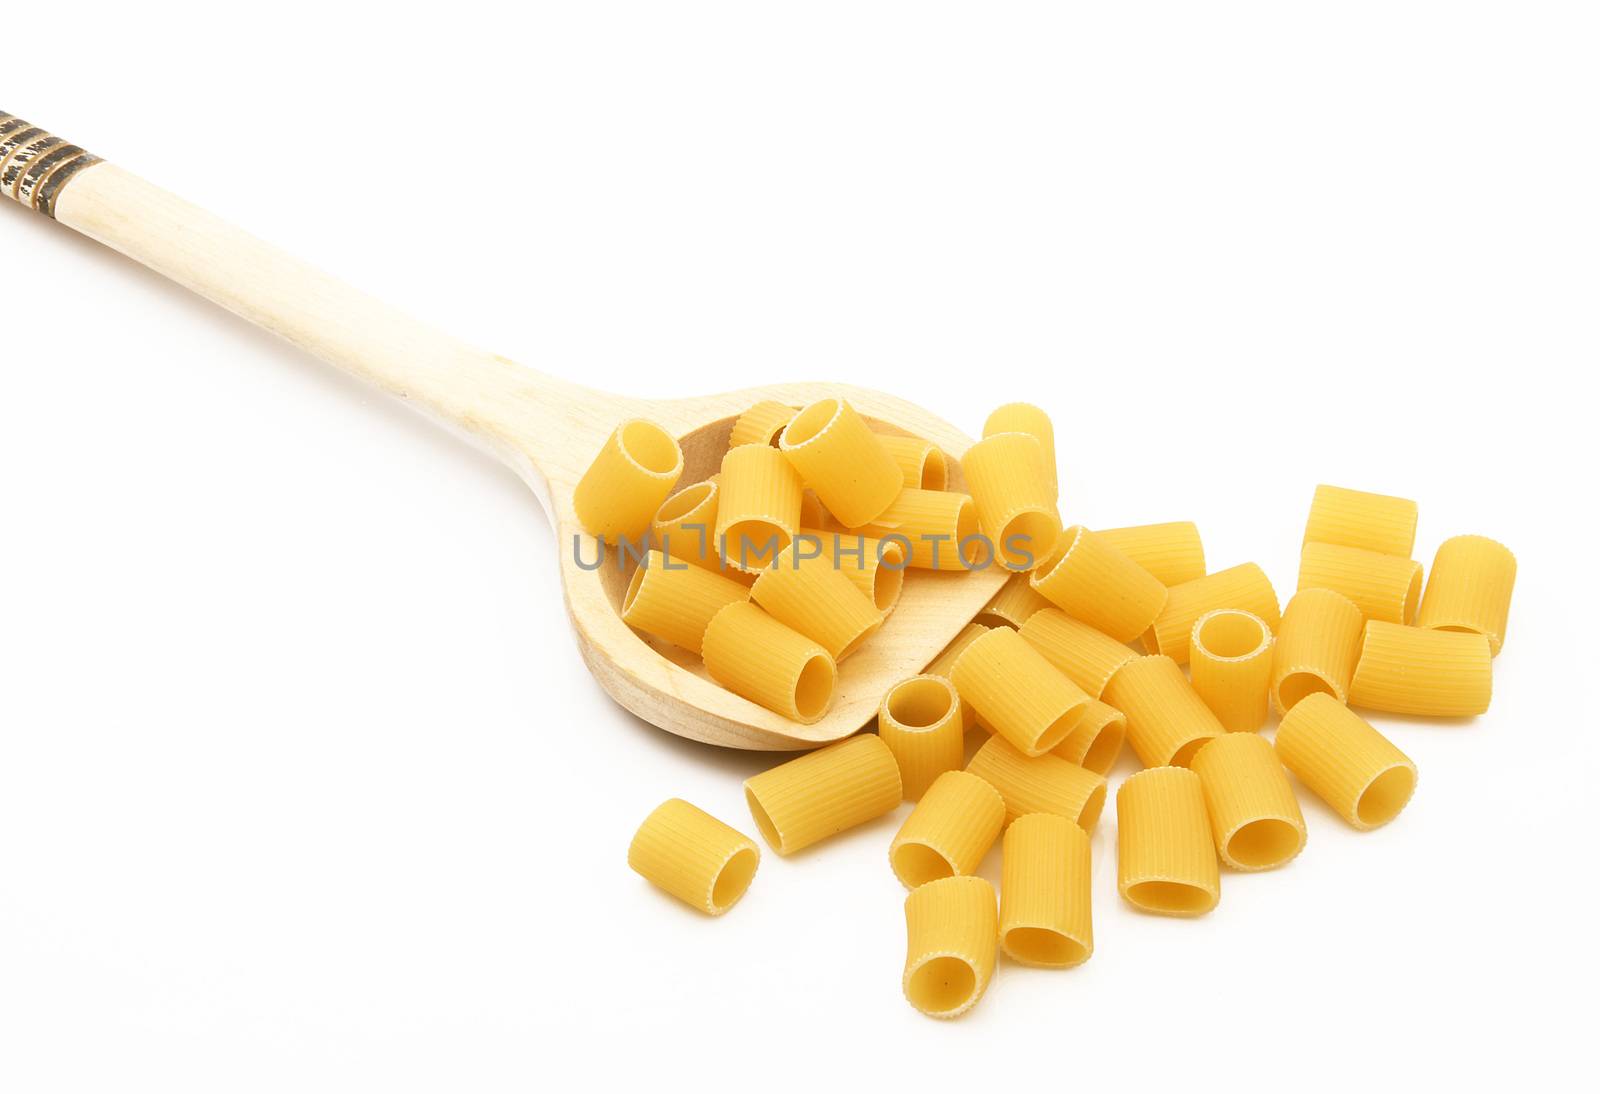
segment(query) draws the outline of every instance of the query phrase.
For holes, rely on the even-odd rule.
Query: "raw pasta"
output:
[[[1318,542],[1358,548],[1405,557],[1412,555],[1417,521],[1417,504],[1411,500],[1327,485],[1319,485],[1315,492],[1304,535],[1305,542]]]
[[[829,398],[811,404],[800,411],[785,429],[778,444],[781,451],[809,487],[814,490],[827,510],[847,528],[858,528],[876,519],[895,499],[904,484],[900,466],[858,413],[843,398]]]
[[[961,467],[993,559],[1006,568],[1016,571],[1030,571],[1048,556],[1061,532],[1061,523],[1056,508],[1054,487],[1039,439],[1028,433],[1009,432],[995,434],[971,446],[961,460]]]
[[[908,1001],[923,1014],[942,1019],[959,1017],[980,1001],[994,972],[998,928],[993,886],[985,879],[961,875],[932,882],[914,889],[906,898],[907,952],[901,987]]]
[[[1272,661],[1273,634],[1264,621],[1251,613],[1235,609],[1221,609],[1206,613],[1196,622],[1191,641],[1191,683],[1193,688],[1229,732],[1255,731],[1266,722]]]
[[[1037,406],[1021,402],[1003,405],[992,412],[984,424],[982,435],[985,439],[1000,433],[1015,432],[1030,434],[1038,440],[1045,460],[1051,497],[1056,499],[1059,489],[1055,442],[1052,423],[1047,414]]]
[[[1020,635],[1093,698],[1101,698],[1109,681],[1119,668],[1138,656],[1133,649],[1052,607],[1034,613],[1019,628]]]
[[[701,652],[709,674],[722,687],[794,721],[808,724],[820,721],[832,704],[837,680],[837,666],[824,647],[788,628],[750,602],[744,600],[722,607],[706,626]]]
[[[1320,693],[1307,696],[1285,715],[1275,739],[1275,748],[1280,761],[1347,822],[1359,829],[1371,829],[1387,823],[1400,813],[1413,795],[1417,779],[1416,765],[1367,722],[1329,696]]]
[[[664,552],[675,558],[716,571],[723,569],[716,539],[716,519],[720,489],[717,477],[687,486],[670,496],[655,513],[652,522],[653,543]]]
[[[926,673],[950,678],[956,661],[964,651],[978,638],[988,632],[989,628],[977,623],[969,623],[927,667]],[[963,697],[960,701],[962,713],[962,723],[964,728],[969,728],[976,724],[976,714],[971,704]]]
[[[770,564],[791,542],[799,527],[801,484],[798,475],[781,454],[769,446],[752,444],[733,448],[723,456],[719,478],[719,496],[716,529],[718,548],[727,565],[754,573]]]
[[[887,615],[895,605],[902,590],[906,565],[906,553],[900,542],[875,539],[852,532],[832,532],[804,526],[797,537],[797,551],[803,548],[808,554],[814,544],[820,558],[841,572],[865,595],[871,600],[879,612]]]
[[[1121,712],[1098,700],[1091,699],[1077,723],[1062,742],[1053,749],[1052,753],[1100,775],[1107,775],[1121,753],[1126,734],[1127,720]]]
[[[1236,870],[1257,871],[1281,867],[1300,853],[1306,840],[1306,826],[1297,801],[1272,744],[1256,733],[1232,733],[1205,744],[1194,757],[1191,768],[1200,778],[1216,848],[1223,862]]]
[[[1416,610],[1422,590],[1422,566],[1411,558],[1312,541],[1303,546],[1297,590],[1321,588],[1338,592],[1357,605],[1365,618],[1400,624],[1409,623]]]
[[[1503,643],[1517,567],[1515,556],[1499,542],[1481,536],[1465,535],[1446,540],[1437,551],[1416,621],[1417,626],[1428,629],[1477,633],[1487,638],[1492,656],[1497,656]]]
[[[1369,620],[1365,626],[1361,648],[1350,687],[1349,704],[1394,713],[1434,716],[1457,717],[1485,713],[1493,695],[1490,645],[1485,635],[1418,628]]]
[[[787,855],[894,810],[902,800],[899,772],[893,754],[878,736],[863,733],[789,761],[745,780],[746,800],[763,838],[781,855]]]
[[[858,529],[862,534],[901,545],[907,553],[910,567],[921,569],[966,570],[984,562],[985,545],[981,537],[973,499],[967,494],[906,488],[900,492],[888,508],[875,519]]]
[[[685,801],[672,798],[656,808],[639,827],[628,848],[628,866],[651,883],[705,914],[718,916],[729,910],[745,894],[759,866],[759,849],[748,837]]]
[[[748,600],[749,591],[737,582],[653,550],[648,552],[636,568],[623,598],[621,617],[630,626],[692,652],[701,653],[704,634],[712,619],[727,605]]]
[[[895,756],[901,775],[903,796],[909,800],[917,801],[940,774],[963,767],[964,757],[964,726],[960,701],[954,687],[945,676],[924,673],[899,682],[886,693],[879,708],[877,733]]]
[[[1196,525],[1191,522],[1170,522],[1101,530],[1096,533],[1100,538],[1138,563],[1164,584],[1170,586],[1201,578],[1206,574],[1203,545]]]
[[[948,483],[948,465],[944,452],[931,442],[915,437],[879,433],[879,439],[901,469],[903,486],[938,491],[946,490]]]
[[[785,552],[758,576],[750,590],[750,598],[776,620],[822,645],[836,662],[850,655],[882,625],[883,617],[871,600],[827,559],[815,558],[796,563],[791,552]]]
[[[1257,564],[1246,563],[1169,588],[1166,604],[1143,640],[1146,652],[1167,655],[1181,665],[1189,660],[1189,646],[1195,622],[1208,611],[1224,608],[1238,608],[1260,616],[1275,632],[1281,620],[1277,598],[1270,581]]]
[[[1200,778],[1190,769],[1168,766],[1151,768],[1132,775],[1122,783],[1117,794],[1119,891],[1125,900],[1141,910],[1164,915],[1191,917],[1209,913],[1220,900],[1220,874]]]
[[[1006,626],[1016,629],[1021,627],[1031,615],[1043,608],[1052,607],[1051,603],[1032,589],[1029,574],[1015,574],[1008,580],[974,620],[989,626]]]
[[[784,429],[797,413],[796,408],[773,401],[764,401],[756,404],[739,416],[735,421],[730,434],[729,445],[730,449],[746,444],[776,446]]]
[[[1072,526],[1063,532],[1056,551],[1029,576],[1033,589],[1072,617],[1089,625],[1119,642],[1128,642],[1140,636],[1154,623],[1167,601],[1168,589],[1144,568],[1082,526]]]
[[[1084,963],[1093,953],[1090,838],[1085,831],[1064,817],[1038,813],[1019,817],[1007,828],[1002,845],[1002,872],[999,927],[1000,947],[1014,960],[1034,967],[1065,968]]]
[[[640,419],[625,420],[608,438],[574,489],[573,508],[581,526],[592,535],[614,543],[621,538],[640,542],[650,528],[652,517],[671,492],[683,469],[683,457],[677,441],[657,424]]]
[[[1133,658],[1116,672],[1106,690],[1105,700],[1126,715],[1128,741],[1144,767],[1188,766],[1196,752],[1211,739],[1227,732],[1189,683],[1176,663],[1169,657],[1154,655]]]
[[[1007,822],[1030,813],[1049,813],[1065,817],[1090,832],[1097,824],[1104,804],[1106,788],[1105,778],[1051,754],[1034,757],[1026,756],[997,735],[984,742],[965,769],[993,786],[1005,801]]]
[[[1013,630],[994,628],[974,640],[961,654],[951,670],[951,679],[962,698],[971,703],[978,717],[1022,752],[1035,757],[1055,748],[1075,726],[1090,698]]]
[[[901,827],[890,846],[889,859],[893,872],[908,889],[945,877],[973,874],[1004,826],[1007,811],[999,793],[982,778],[958,769],[943,772],[926,791]]]
[[[1360,610],[1349,599],[1331,590],[1311,589],[1296,593],[1286,607],[1273,650],[1271,694],[1275,708],[1281,716],[1307,695],[1318,692],[1329,694],[1342,703],[1346,702],[1361,643],[1364,624]]]

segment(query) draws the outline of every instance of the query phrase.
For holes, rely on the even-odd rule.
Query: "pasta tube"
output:
[[[1078,722],[1090,698],[1015,632],[1005,628],[994,628],[976,639],[960,654],[950,674],[958,693],[972,705],[978,717],[1021,752],[1038,757],[1058,745]]]
[[[978,638],[987,633],[990,628],[977,623],[969,623],[934,660],[925,670],[927,674],[950,678],[955,663],[963,652]],[[964,729],[975,725],[976,715],[971,704],[963,697],[960,701]]]
[[[758,868],[760,855],[756,844],[741,833],[685,801],[672,798],[656,808],[639,827],[628,848],[628,865],[639,875],[695,909],[713,917],[728,911],[746,892]]]
[[[924,674],[901,681],[887,691],[879,708],[878,733],[895,757],[901,774],[903,796],[909,800],[919,800],[940,774],[961,768],[964,760],[964,725],[960,702],[954,686],[944,676]]]
[[[992,977],[996,958],[997,919],[993,886],[982,877],[960,876],[934,881],[913,890],[906,898],[907,956],[902,979],[902,991],[913,1007],[932,1018],[951,1019],[964,1014],[981,999]]]
[[[1029,571],[1042,562],[1054,547],[1061,531],[1054,490],[1044,452],[1037,438],[1028,433],[1010,432],[993,434],[970,447],[961,460],[961,468],[976,507],[979,522],[994,560],[1014,571]]]
[[[1024,755],[999,736],[987,740],[974,755],[965,769],[994,787],[1005,801],[1007,823],[1029,813],[1048,813],[1065,817],[1089,832],[1097,824],[1105,801],[1106,779],[1052,754],[1034,757]]]
[[[1295,593],[1286,608],[1273,650],[1271,693],[1275,708],[1281,716],[1307,695],[1318,692],[1329,694],[1344,704],[1360,647],[1364,623],[1360,609],[1345,596],[1327,589],[1310,589]]]
[[[1032,435],[1039,441],[1044,458],[1052,501],[1057,497],[1059,490],[1056,449],[1052,422],[1043,410],[1030,404],[1020,402],[1003,405],[990,414],[984,425],[982,435],[984,439],[1001,433],[1018,432]]]
[[[1226,730],[1189,683],[1175,662],[1169,657],[1154,655],[1134,658],[1116,672],[1106,691],[1105,700],[1126,715],[1129,742],[1144,767],[1188,766],[1195,753],[1211,739],[1225,734]]]
[[[1028,574],[1017,574],[1010,577],[974,621],[990,626],[1007,626],[1015,629],[1021,627],[1031,615],[1043,608],[1052,607],[1051,603],[1032,589]]]
[[[940,878],[973,874],[1001,832],[1005,821],[1005,805],[999,793],[981,778],[960,770],[949,770],[939,776],[911,812],[890,845],[889,859],[893,872],[906,887],[912,889]]]
[[[1170,656],[1180,665],[1188,661],[1190,640],[1195,622],[1208,611],[1225,608],[1241,609],[1260,616],[1275,633],[1281,619],[1277,597],[1268,578],[1257,564],[1246,563],[1169,588],[1167,603],[1142,641],[1146,651]]]
[[[653,542],[665,553],[675,558],[718,572],[723,568],[715,537],[716,519],[720,487],[715,478],[690,485],[674,493],[657,509],[652,521]]]
[[[1002,872],[999,927],[1000,946],[1014,961],[1035,967],[1064,968],[1084,963],[1093,952],[1090,839],[1081,827],[1060,816],[1038,813],[1019,817],[1007,828],[1002,846]]]
[[[830,530],[835,530],[843,528],[825,508],[813,490],[806,489],[802,493],[800,522],[803,527]]]
[[[1192,771],[1177,767],[1152,767],[1127,778],[1117,793],[1119,890],[1124,899],[1142,911],[1173,916],[1198,916],[1213,910],[1220,898],[1220,874],[1200,778]]]
[[[849,403],[840,398],[829,398],[811,404],[800,411],[784,430],[778,446],[807,485],[815,490],[823,505],[846,527],[858,528],[877,518],[895,499],[904,484],[899,464]]]
[[[1413,553],[1418,507],[1414,501],[1328,485],[1320,485],[1316,488],[1305,531],[1304,542],[1319,542],[1363,549],[1409,558]]]
[[[1119,668],[1139,655],[1132,650],[1086,624],[1072,618],[1052,606],[1033,614],[1020,627],[1019,634],[1093,698],[1101,698],[1109,681]]]
[[[853,652],[882,625],[883,617],[872,602],[846,575],[824,559],[816,558],[797,563],[789,553],[785,553],[757,578],[750,590],[750,598],[776,620],[820,644],[836,662]]]
[[[1416,765],[1368,723],[1329,696],[1319,693],[1306,697],[1285,715],[1274,741],[1279,760],[1350,825],[1365,830],[1382,826],[1400,813],[1413,795],[1417,779]]]
[[[790,543],[798,530],[802,487],[798,476],[782,455],[768,446],[751,444],[733,448],[723,458],[719,480],[719,496],[715,535],[724,562],[738,569],[753,572],[766,568]]]
[[[784,429],[797,413],[796,408],[770,400],[757,403],[738,417],[733,424],[729,441],[729,449],[748,444],[755,444],[775,447]]]
[[[1138,563],[1165,585],[1171,586],[1204,577],[1206,573],[1203,545],[1197,527],[1191,522],[1170,522],[1101,530],[1096,533],[1100,538]]]
[[[1127,719],[1121,712],[1100,701],[1091,699],[1079,721],[1052,753],[1097,774],[1107,775],[1121,753],[1126,733]]]
[[[749,778],[745,781],[746,801],[764,839],[781,855],[787,855],[895,810],[901,800],[900,776],[893,754],[877,735],[861,734],[797,758]]]
[[[744,599],[721,608],[705,628],[702,649],[704,663],[713,680],[730,691],[794,721],[809,724],[820,720],[832,704],[837,680],[837,665],[824,648],[782,624]]]
[[[750,591],[737,582],[651,549],[635,570],[623,598],[621,615],[624,622],[636,629],[698,654],[702,651],[702,640],[711,621],[728,604],[746,602]]]
[[[1280,867],[1298,855],[1306,842],[1306,827],[1300,808],[1272,744],[1256,733],[1237,733],[1215,739],[1200,749],[1194,758],[1191,769],[1199,776],[1218,855],[1232,868],[1249,872]]]
[[[910,567],[919,569],[962,570],[974,568],[985,561],[986,545],[980,535],[976,509],[971,498],[965,494],[907,488],[901,491],[885,511],[857,531],[887,543],[897,543],[905,549]]]
[[[1168,599],[1168,589],[1145,569],[1083,527],[1076,525],[1065,530],[1054,554],[1031,573],[1030,582],[1034,590],[1072,616],[1120,642],[1128,642],[1144,633],[1155,621]]]
[[[948,485],[948,463],[942,450],[932,442],[916,437],[886,434],[878,434],[880,440],[901,469],[903,486],[944,492]]]
[[[590,534],[613,543],[622,538],[640,541],[649,529],[653,515],[670,494],[683,469],[683,457],[677,441],[660,426],[640,418],[624,421],[607,439],[573,491],[573,506],[580,524]]]
[[[1492,692],[1491,654],[1487,638],[1483,635],[1417,628],[1369,620],[1365,626],[1361,648],[1350,686],[1349,704],[1393,713],[1453,717],[1481,714],[1489,708]]]
[[[874,539],[852,532],[832,532],[805,526],[799,533],[796,543],[810,550],[813,543],[820,558],[843,574],[885,615],[892,610],[902,590],[906,565],[905,551],[899,542]]]
[[[1498,655],[1503,643],[1517,567],[1515,556],[1503,545],[1485,537],[1464,534],[1447,540],[1438,548],[1416,622],[1417,626],[1428,629],[1482,634],[1487,638],[1492,656]]]
[[[1312,542],[1303,546],[1297,590],[1321,588],[1339,592],[1357,605],[1365,618],[1406,625],[1415,613],[1422,589],[1422,566],[1408,557],[1388,555],[1357,548]]]
[[[1273,634],[1262,619],[1250,613],[1234,609],[1221,609],[1206,613],[1196,622],[1191,641],[1191,682],[1193,688],[1225,728],[1231,732],[1259,730],[1266,720],[1272,661]]]

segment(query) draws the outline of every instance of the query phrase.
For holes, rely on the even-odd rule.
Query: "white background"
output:
[[[738,1088],[950,1080],[1017,1067],[1049,1086],[1360,1084],[1535,1078],[1572,1064],[1591,1037],[1594,965],[1593,410],[1600,210],[1593,5],[1460,3],[1000,5],[494,4],[460,1],[402,16],[389,5],[82,4],[35,18],[0,61],[0,103],[471,340],[565,377],[643,395],[695,394],[765,381],[838,378],[903,393],[975,432],[990,405],[1027,397],[1056,416],[1066,518],[1095,526],[1195,519],[1214,567],[1259,560],[1287,599],[1311,487],[1321,480],[1420,499],[1419,559],[1452,533],[1481,532],[1510,544],[1522,566],[1491,713],[1460,725],[1378,719],[1421,768],[1417,798],[1390,828],[1358,835],[1308,796],[1309,848],[1285,871],[1225,878],[1220,908],[1196,923],[1139,916],[1116,899],[1113,809],[1095,834],[1095,957],[1069,973],[1002,966],[984,1002],[958,1024],[925,1020],[900,997],[903,892],[885,864],[893,816],[787,861],[767,852],[749,896],[723,920],[698,918],[626,870],[634,825],[662,798],[682,795],[752,833],[739,782],[772,759],[683,743],[614,707],[583,670],[561,613],[553,537],[518,480],[399,407],[39,216],[0,207],[7,325],[0,430],[0,1086],[8,1090],[523,1090],[567,1076]]]

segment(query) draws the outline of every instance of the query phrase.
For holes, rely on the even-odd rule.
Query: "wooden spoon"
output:
[[[908,571],[899,603],[876,636],[840,665],[837,699],[827,717],[810,726],[792,722],[715,685],[695,658],[664,644],[656,647],[624,624],[618,614],[628,575],[610,562],[595,571],[578,566],[579,556],[592,565],[598,546],[580,530],[572,506],[573,488],[606,437],[624,418],[647,417],[680,438],[685,460],[683,486],[716,472],[735,416],[764,398],[796,406],[838,394],[879,427],[927,438],[958,459],[972,441],[940,418],[893,396],[846,385],[808,383],[767,386],[700,398],[650,402],[570,384],[453,340],[316,270],[204,211],[9,114],[0,112],[0,191],[114,249],[322,359],[402,399],[503,460],[531,487],[555,528],[565,600],[583,657],[597,680],[618,703],[647,721],[683,737],[744,749],[803,749],[843,738],[872,720],[884,692],[898,680],[920,671],[990,599],[1008,575],[998,567],[967,573]],[[957,471],[950,488],[962,489]]]

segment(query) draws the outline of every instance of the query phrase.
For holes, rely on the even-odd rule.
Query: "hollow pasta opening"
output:
[[[746,788],[745,794],[748,807],[757,826],[765,841],[772,847],[782,853],[783,841],[781,834],[752,790]]]
[[[1385,824],[1398,815],[1410,799],[1415,789],[1416,773],[1408,766],[1401,765],[1388,769],[1377,776],[1366,788],[1356,805],[1357,816],[1363,825],[1375,827]]]
[[[977,987],[977,973],[969,962],[962,958],[951,956],[940,956],[927,959],[913,971],[907,986],[907,994],[913,1005],[932,1015],[950,1015],[963,1009],[971,1003]]]
[[[1102,727],[1091,742],[1080,764],[1087,769],[1103,775],[1107,773],[1122,749],[1125,733],[1123,726],[1115,721]]]
[[[1289,822],[1275,818],[1264,818],[1249,822],[1237,829],[1227,841],[1227,857],[1229,861],[1243,867],[1260,869],[1280,865],[1297,855],[1302,843],[1301,831]]]
[[[702,482],[694,484],[675,493],[662,504],[655,515],[655,521],[659,523],[669,523],[678,521],[688,516],[705,504],[714,496],[717,488],[716,483]],[[709,537],[712,531],[708,528],[705,534]]]
[[[943,491],[947,489],[948,481],[948,465],[944,453],[936,447],[930,447],[925,453],[920,475],[919,483],[920,489]]]
[[[1325,678],[1317,673],[1309,671],[1296,671],[1288,674],[1278,683],[1278,698],[1281,709],[1285,713],[1304,698],[1317,693],[1326,694],[1342,702],[1342,698],[1335,687]]]
[[[842,660],[860,647],[862,643],[875,634],[880,627],[882,622],[881,617],[873,620],[843,646],[836,654],[836,660]]]
[[[1015,927],[1005,933],[1002,943],[1007,953],[1017,960],[1029,964],[1051,967],[1064,967],[1082,962],[1087,956],[1085,948],[1082,944],[1053,929],[1038,927]]]
[[[969,498],[964,497],[957,508],[955,535],[960,559],[970,568],[979,568],[988,565],[993,559],[993,549],[982,536],[975,505]]]
[[[819,401],[804,408],[791,420],[782,434],[782,447],[797,447],[807,443],[826,431],[842,410],[839,400],[830,398]]]
[[[758,519],[748,519],[731,523],[723,533],[723,549],[729,564],[745,570],[756,570],[768,568],[780,552],[787,548],[791,540],[790,534],[774,522]]]
[[[1125,896],[1130,902],[1146,910],[1170,914],[1197,914],[1209,910],[1213,903],[1212,895],[1202,888],[1182,882],[1162,881],[1148,881],[1130,885]]]
[[[1226,660],[1239,659],[1255,655],[1265,648],[1271,641],[1271,633],[1263,621],[1251,614],[1232,609],[1210,612],[1200,620],[1195,629],[1194,640],[1202,650],[1216,658]]]
[[[817,654],[808,659],[802,668],[795,685],[794,702],[796,711],[801,720],[814,720],[821,717],[830,704],[833,694],[835,679],[835,668],[830,658],[822,654]]]
[[[942,854],[924,844],[907,842],[896,847],[892,853],[891,864],[896,876],[909,888],[914,888],[932,881],[954,876],[957,871]]]
[[[952,687],[946,679],[920,677],[904,681],[894,686],[887,696],[886,704],[889,715],[900,726],[911,729],[929,728],[939,723],[950,713],[955,701]]]
[[[719,914],[731,908],[743,895],[748,888],[756,872],[760,857],[752,848],[746,847],[736,852],[725,864],[715,880],[711,895],[711,902],[715,911]]]
[[[1421,566],[1414,566],[1411,575],[1402,608],[1401,622],[1408,625],[1414,618],[1418,607],[1423,586],[1423,572]]]
[[[904,579],[904,569],[893,568],[894,564],[889,565],[879,564],[875,569],[873,576],[873,598],[876,608],[881,612],[888,612],[897,601],[902,590]],[[898,544],[894,544],[895,550],[899,550]]]
[[[1054,748],[1062,742],[1082,717],[1084,704],[1078,703],[1049,725],[1036,739],[1035,746],[1039,750],[1048,751]]]
[[[619,433],[619,443],[624,455],[641,468],[655,475],[675,474],[681,469],[682,455],[676,440],[658,425],[642,420],[633,420],[622,426]]]
[[[1033,571],[1033,582],[1036,586],[1040,582],[1045,580],[1060,566],[1066,561],[1081,540],[1085,530],[1082,526],[1072,526],[1061,534],[1051,552]]]
[[[1009,570],[1031,569],[1053,549],[1060,534],[1059,520],[1052,514],[1042,511],[1027,511],[1014,515],[1003,527],[993,550]]]
[[[1215,738],[1208,736],[1203,736],[1188,741],[1181,745],[1173,754],[1169,762],[1170,766],[1183,767],[1190,767],[1194,757],[1200,749]]]
[[[642,563],[636,567],[625,592],[622,604],[622,614],[625,618],[632,606],[650,568]]]
[[[1077,819],[1078,825],[1087,831],[1093,828],[1097,823],[1104,807],[1106,796],[1106,787],[1103,782],[1093,790],[1081,809]]]

